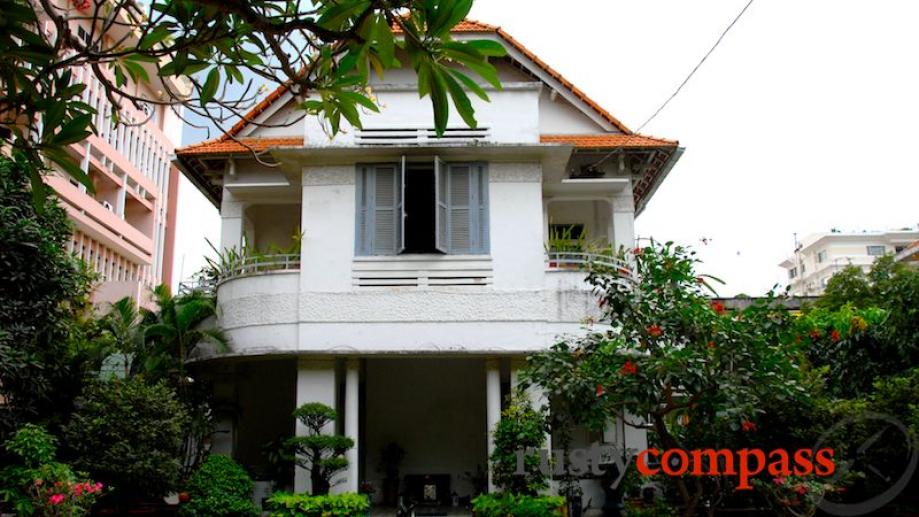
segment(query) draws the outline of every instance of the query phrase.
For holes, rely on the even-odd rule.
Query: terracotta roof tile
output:
[[[556,80],[607,121],[624,133],[632,135],[632,131],[559,73],[539,58],[530,50],[499,27],[469,19],[465,19],[457,24],[451,32],[466,33],[495,33],[513,47],[535,63],[541,69]],[[251,121],[264,111],[288,91],[289,83],[284,83],[278,87],[248,112],[221,138],[226,140],[240,132]]]
[[[176,150],[177,156],[217,155],[242,154],[252,152],[260,152],[271,148],[288,147],[301,147],[305,144],[303,137],[289,137],[241,138],[234,140],[225,137],[221,137],[181,148]]]
[[[638,148],[661,147],[678,147],[677,141],[636,134],[620,134],[611,133],[607,134],[590,134],[586,135],[572,134],[549,134],[540,136],[541,143],[555,143],[570,144],[577,148]]]

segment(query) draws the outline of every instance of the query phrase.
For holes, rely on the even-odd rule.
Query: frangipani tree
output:
[[[621,258],[633,263],[639,280],[626,283],[617,272],[595,264],[586,279],[595,289],[608,330],[592,332],[582,338],[564,339],[547,351],[531,358],[524,378],[545,388],[552,400],[552,412],[575,423],[600,430],[613,417],[624,419],[628,425],[649,429],[655,442],[666,449],[683,448],[681,427],[725,425],[739,433],[755,432],[760,401],[769,396],[791,400],[804,394],[797,381],[798,372],[790,350],[783,345],[787,314],[770,298],[733,313],[707,296],[712,278],[695,273],[695,253],[672,243],[652,244],[623,253]],[[701,479],[672,478],[689,515],[694,515],[707,492]]]
[[[339,130],[342,118],[360,128],[360,110],[377,111],[377,102],[369,86],[371,74],[382,77],[387,69],[400,68],[400,48],[417,74],[419,96],[431,98],[435,129],[441,134],[447,126],[450,101],[467,125],[477,125],[468,92],[487,101],[487,95],[477,79],[499,87],[497,73],[488,58],[505,54],[502,46],[491,40],[452,40],[449,31],[469,13],[473,0],[245,0],[161,0],[141,3],[133,0],[0,0],[0,90],[0,146],[12,148],[15,159],[42,166],[40,156],[54,162],[92,190],[88,177],[66,153],[67,146],[85,139],[94,129],[95,109],[82,100],[87,85],[75,80],[75,70],[88,69],[98,81],[111,106],[111,122],[123,124],[122,109],[167,106],[181,118],[186,114],[202,118],[223,132],[244,115],[262,95],[260,85],[275,86],[285,84],[299,102],[305,116],[320,116],[333,134]],[[150,86],[155,95],[146,95],[126,86],[129,80]],[[32,178],[35,193],[43,190],[38,174]]]

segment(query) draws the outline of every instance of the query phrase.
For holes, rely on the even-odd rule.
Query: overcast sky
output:
[[[679,140],[687,150],[635,224],[639,235],[696,246],[704,263],[700,269],[727,281],[720,294],[761,294],[785,277],[777,264],[792,251],[794,237],[831,229],[862,230],[897,228],[919,224],[919,178],[914,151],[919,133],[919,30],[919,3],[911,0],[756,0],[679,96],[641,132]],[[505,29],[631,128],[639,127],[676,88],[748,0],[574,0],[562,3],[548,0],[477,0],[470,17]],[[184,178],[180,187],[175,273],[186,278],[202,265],[206,237],[217,243],[220,229],[217,211]],[[185,144],[201,140],[201,132],[185,131]]]

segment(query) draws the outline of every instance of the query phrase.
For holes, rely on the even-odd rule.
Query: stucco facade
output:
[[[486,472],[491,433],[527,355],[547,348],[562,334],[579,333],[598,314],[595,298],[578,267],[597,248],[633,247],[635,217],[682,153],[676,142],[636,135],[498,29],[468,22],[457,36],[491,38],[507,46],[510,56],[497,63],[504,89],[487,88],[491,103],[474,100],[479,128],[465,128],[454,111],[445,138],[434,135],[428,99],[419,100],[410,70],[396,70],[372,85],[382,113],[364,115],[364,129],[348,127],[332,138],[313,117],[280,129],[275,123],[296,120],[295,101],[282,87],[252,112],[253,124],[236,126],[231,136],[178,150],[177,164],[220,209],[222,220],[221,248],[228,250],[274,245],[275,252],[299,238],[299,252],[262,257],[222,277],[216,286],[221,326],[231,339],[231,352],[200,355],[201,366],[216,371],[226,398],[273,400],[252,378],[259,373],[286,378],[285,405],[321,401],[339,409],[338,431],[354,437],[358,447],[349,453],[350,466],[335,489],[355,491],[362,482],[380,483],[379,448],[394,440],[408,452],[404,475],[449,475],[451,489],[461,496],[472,494],[474,471]],[[222,424],[226,434],[219,447],[247,459],[256,457],[249,415],[227,414]],[[590,244],[565,255],[552,248],[550,227],[576,226]],[[639,447],[644,436],[627,434],[612,423],[610,432],[593,438]],[[264,424],[295,433],[293,421],[281,413]],[[294,487],[306,490],[309,477],[298,471]],[[585,489],[603,499],[597,481],[585,481]],[[633,281],[627,264],[620,264],[623,283]],[[257,163],[246,147],[263,150]],[[546,402],[539,392],[529,392],[536,403]],[[589,178],[582,174],[585,165],[595,165]]]

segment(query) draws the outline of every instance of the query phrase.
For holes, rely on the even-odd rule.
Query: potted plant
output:
[[[394,442],[390,442],[381,449],[380,460],[378,470],[384,474],[383,487],[382,485],[383,504],[389,506],[395,506],[398,497],[400,481],[399,476],[399,470],[406,453],[403,448]]]

